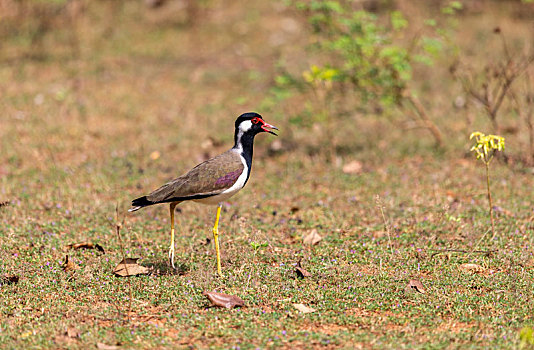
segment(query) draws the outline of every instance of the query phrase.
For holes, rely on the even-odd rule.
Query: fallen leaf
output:
[[[33,333],[33,332],[29,330],[30,331],[27,331],[21,334],[20,335],[21,338],[26,338],[32,335]]]
[[[284,146],[281,140],[279,139],[275,139],[270,145],[269,150],[274,153],[277,152],[281,152],[284,148]]]
[[[222,293],[214,292],[210,292],[204,291],[203,293],[210,301],[214,306],[229,308],[232,308],[238,306],[244,306],[245,304],[243,300],[237,296],[229,295]]]
[[[69,257],[70,256],[66,255],[65,261],[62,265],[63,270],[67,272],[72,271],[73,271],[79,268]]]
[[[314,245],[318,243],[322,240],[322,238],[318,233],[316,229],[313,229],[308,235],[304,237],[303,241],[305,244]]]
[[[18,283],[19,279],[19,276],[15,275],[7,274],[3,274],[5,275],[0,276],[0,285],[3,284],[9,285],[10,284],[14,284]]]
[[[137,260],[141,258],[127,258],[121,261],[116,267],[113,272],[118,276],[124,277],[144,274],[148,274],[151,270],[148,268],[137,264]]]
[[[42,204],[43,208],[44,209],[48,211],[52,209],[53,207],[53,203],[49,202],[46,202]]]
[[[68,249],[72,249],[76,250],[81,249],[96,249],[99,251],[103,253],[105,253],[105,252],[104,248],[100,245],[99,244],[95,244],[88,242],[81,242],[83,243],[71,244],[67,245],[66,248]]]
[[[72,327],[68,327],[66,333],[67,336],[71,338],[78,338],[80,337],[80,333],[79,332],[76,328]]]
[[[423,294],[426,293],[425,289],[422,283],[418,280],[410,280],[408,284],[407,284],[405,288],[405,292],[408,293],[418,292]]]
[[[60,334],[62,335],[59,335],[54,338],[54,342],[59,345],[59,344],[63,344],[65,343],[71,345],[69,344],[74,344],[76,341],[76,339],[68,337],[68,336],[64,334]]]
[[[206,237],[205,239],[201,239],[197,240],[198,244],[198,245],[205,246],[210,245],[211,241],[211,239]]]
[[[484,271],[486,269],[478,264],[466,263],[459,266],[460,270],[470,273],[480,273]]]
[[[348,163],[343,166],[342,171],[347,174],[360,174],[362,171],[363,167],[361,162],[356,160],[355,160]]]
[[[306,314],[307,313],[311,313],[316,311],[316,309],[311,308],[304,305],[305,304],[298,303],[297,304],[293,304],[294,307],[301,312]]]
[[[159,151],[153,151],[152,153],[151,151],[150,158],[151,160],[155,160],[159,159],[161,155]]]
[[[302,268],[300,259],[295,267],[295,271],[298,277],[300,278],[311,277],[312,275],[311,273]]]
[[[103,350],[114,350],[119,349],[119,347],[115,345],[108,345],[103,343],[99,343],[99,341],[96,345],[98,349]]]
[[[202,142],[201,143],[201,148],[205,150],[213,148],[214,144],[214,139],[210,137],[207,138],[207,139]]]

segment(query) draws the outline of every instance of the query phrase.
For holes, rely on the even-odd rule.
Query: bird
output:
[[[232,148],[221,154],[199,164],[186,173],[174,179],[148,194],[133,200],[129,212],[134,212],[140,209],[157,204],[169,203],[171,227],[171,241],[169,251],[169,258],[170,264],[174,269],[174,214],[176,206],[182,202],[191,201],[209,205],[217,205],[216,215],[213,232],[216,254],[217,274],[222,275],[219,244],[218,238],[219,234],[218,228],[222,203],[234,195],[245,186],[250,176],[252,164],[254,139],[257,134],[265,132],[278,136],[273,130],[279,130],[274,126],[267,123],[260,114],[253,112],[248,112],[240,115],[235,121],[234,144]]]

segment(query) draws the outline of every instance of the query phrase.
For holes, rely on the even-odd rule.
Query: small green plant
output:
[[[534,348],[534,330],[532,327],[526,326],[520,330],[519,336],[520,344],[520,349],[529,349]]]
[[[268,246],[268,243],[263,243],[251,242],[250,244],[253,249],[254,251],[255,249],[255,251]]]
[[[407,49],[394,42],[402,35],[408,24],[402,13],[395,11],[391,14],[387,25],[382,25],[376,15],[363,10],[353,10],[350,1],[326,1],[318,0],[309,2],[297,2],[297,7],[306,13],[314,31],[317,37],[317,41],[312,47],[316,52],[327,53],[331,72],[335,71],[336,80],[351,88],[352,92],[364,103],[372,101],[378,101],[382,104],[387,105],[397,104],[406,85],[412,76],[411,56]]]
[[[276,91],[292,89],[302,96],[306,96],[306,103],[302,104],[313,121],[324,125],[326,142],[330,160],[336,155],[336,123],[341,117],[355,117],[357,111],[366,114],[398,115],[389,112],[396,110],[408,117],[413,128],[423,128],[429,130],[439,147],[443,144],[442,133],[430,117],[425,107],[412,87],[413,73],[414,68],[419,65],[432,65],[437,57],[447,48],[446,31],[439,28],[438,21],[430,19],[424,23],[427,35],[411,35],[413,31],[407,18],[401,11],[392,11],[386,15],[379,15],[354,6],[354,2],[349,0],[290,0],[289,3],[296,7],[310,25],[314,40],[308,45],[310,64],[296,75],[285,70],[276,79]],[[461,3],[453,1],[447,7],[447,18],[461,8]]]
[[[504,151],[505,147],[505,141],[504,137],[493,135],[486,135],[480,132],[474,132],[470,135],[470,139],[475,139],[475,143],[470,150],[476,154],[476,157],[484,162],[486,169],[487,197],[488,197],[490,218],[491,220],[492,240],[495,236],[493,209],[490,187],[490,164],[493,159],[496,152],[499,151]]]

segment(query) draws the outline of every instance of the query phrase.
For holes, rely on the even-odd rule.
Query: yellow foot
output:
[[[169,261],[173,269],[175,268],[174,263],[174,245],[171,245],[170,248],[168,256],[169,254]]]

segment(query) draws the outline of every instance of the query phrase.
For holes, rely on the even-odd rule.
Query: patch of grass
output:
[[[478,249],[495,251],[489,255],[469,253],[489,228],[483,177],[468,153],[468,141],[454,134],[449,148],[437,153],[428,147],[432,142],[415,132],[407,137],[405,131],[381,119],[344,120],[338,140],[340,163],[358,159],[363,163],[361,174],[345,174],[337,164],[326,166],[324,152],[314,143],[321,129],[291,124],[291,106],[279,106],[264,118],[279,127],[283,151],[270,151],[271,139],[262,135],[257,138],[252,176],[246,188],[224,206],[220,225],[223,277],[217,277],[211,231],[216,209],[184,202],[177,214],[176,273],[166,265],[170,240],[168,209],[162,205],[126,215],[122,235],[128,257],[141,257],[140,263],[153,269],[153,274],[131,278],[133,312],[128,316],[129,293],[126,280],[111,273],[122,257],[115,229],[115,205],[124,213],[132,198],[147,192],[193,166],[207,154],[214,155],[231,146],[234,119],[240,112],[256,109],[268,89],[279,50],[295,50],[298,33],[278,48],[270,46],[267,30],[257,30],[257,25],[275,31],[280,9],[257,1],[258,25],[247,19],[246,6],[230,5],[199,28],[148,25],[149,31],[139,30],[138,21],[146,25],[141,4],[129,3],[114,36],[118,42],[104,40],[91,31],[81,35],[81,57],[69,61],[52,56],[47,60],[13,60],[0,66],[3,116],[0,131],[0,202],[11,202],[0,209],[0,273],[20,276],[18,283],[5,283],[0,279],[0,344],[7,348],[91,348],[100,343],[128,348],[299,348],[515,348],[519,345],[518,330],[533,323],[533,180],[527,169],[496,161],[492,173],[492,192],[495,196],[495,240],[482,242]],[[215,290],[241,297],[248,306],[232,310],[209,308],[203,290]],[[102,245],[106,251],[65,249],[65,245],[87,241]],[[314,228],[324,239],[315,246],[305,246],[301,239]],[[410,279],[421,280],[427,293],[404,293]],[[378,194],[390,228],[390,240],[374,199]],[[299,260],[312,277],[299,279],[293,269]],[[465,263],[479,264],[483,271],[471,274],[458,268]],[[66,273],[61,267],[67,254],[78,268]],[[317,310],[301,315],[292,305],[299,302]],[[445,99],[438,91],[428,91],[428,98]],[[392,145],[383,141],[385,127],[390,131]],[[83,47],[92,43],[102,49],[94,52]],[[200,148],[209,136],[213,138],[209,147]],[[162,155],[156,160],[149,157],[156,149]],[[65,334],[74,328],[79,337]]]

